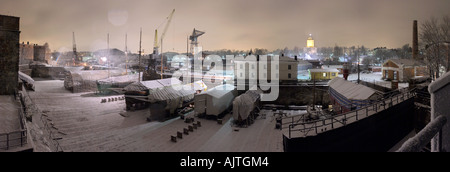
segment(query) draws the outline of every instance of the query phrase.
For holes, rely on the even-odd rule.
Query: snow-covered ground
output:
[[[104,97],[99,97],[92,93],[84,93],[74,94],[64,90],[62,81],[36,81],[36,92],[30,92],[30,95],[41,111],[46,113],[45,120],[49,121],[54,138],[59,138],[58,142],[64,151],[107,151],[146,152],[150,151],[169,152],[190,151],[188,152],[207,151],[219,152],[223,151],[240,152],[279,152],[283,151],[281,131],[275,129],[275,121],[272,115],[268,115],[264,118],[260,117],[249,128],[235,128],[232,124],[232,115],[228,114],[223,118],[224,124],[220,125],[214,120],[209,120],[195,117],[195,121],[200,121],[202,126],[187,135],[183,135],[183,139],[178,139],[176,143],[170,141],[171,136],[176,136],[177,132],[182,131],[190,125],[179,118],[175,118],[164,122],[147,122],[146,117],[150,115],[149,109],[132,112],[125,112],[125,100],[104,103],[100,103]],[[40,144],[49,144],[45,140]],[[36,129],[36,134],[43,133]],[[294,114],[293,111],[287,114]],[[46,146],[41,146],[44,150]]]
[[[13,96],[1,95],[0,98],[0,134],[3,133],[7,133],[17,131],[21,130],[20,129],[20,124],[18,110],[19,107],[15,100]]]

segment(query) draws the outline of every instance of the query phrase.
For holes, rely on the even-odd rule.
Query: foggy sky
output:
[[[146,54],[151,53],[154,37],[154,30],[159,26],[160,32],[164,27],[163,23],[172,10],[177,9],[164,41],[164,51],[171,51],[186,52],[186,38],[192,33],[193,27],[207,33],[198,39],[204,50],[231,49],[247,50],[251,48],[266,48],[270,50],[287,47],[306,47],[306,37],[311,33],[316,41],[316,46],[321,47],[338,45],[343,46],[362,45],[372,48],[381,46],[391,48],[397,48],[412,41],[412,26],[413,20],[418,20],[420,27],[420,22],[434,16],[439,18],[445,15],[450,15],[450,0],[444,0],[0,0],[0,14],[21,17],[21,41],[41,44],[48,42],[52,50],[68,51],[72,50],[72,32],[75,32],[78,51],[92,51],[106,48],[106,34],[110,33],[110,47],[125,50],[125,34],[128,33],[128,49],[137,53],[139,45],[139,28],[143,28],[143,40],[142,45]]]

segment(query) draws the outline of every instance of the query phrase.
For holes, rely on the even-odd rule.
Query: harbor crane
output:
[[[194,53],[194,48],[198,46],[198,37],[203,36],[201,35],[205,34],[205,32],[197,30],[194,28],[192,35],[189,38],[189,39],[191,42],[191,50],[190,50],[193,55]]]

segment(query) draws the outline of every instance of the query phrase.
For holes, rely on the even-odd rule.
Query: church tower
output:
[[[314,39],[312,38],[312,34],[309,34],[309,36],[307,40],[307,48],[314,48],[315,47],[314,43]]]

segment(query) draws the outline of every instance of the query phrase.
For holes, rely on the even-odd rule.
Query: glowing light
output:
[[[105,57],[101,57],[101,60],[104,62],[108,61],[107,60],[107,58]]]
[[[312,34],[309,34],[309,36],[307,40],[307,48],[314,48],[315,44],[314,46],[314,39],[312,38]]]

